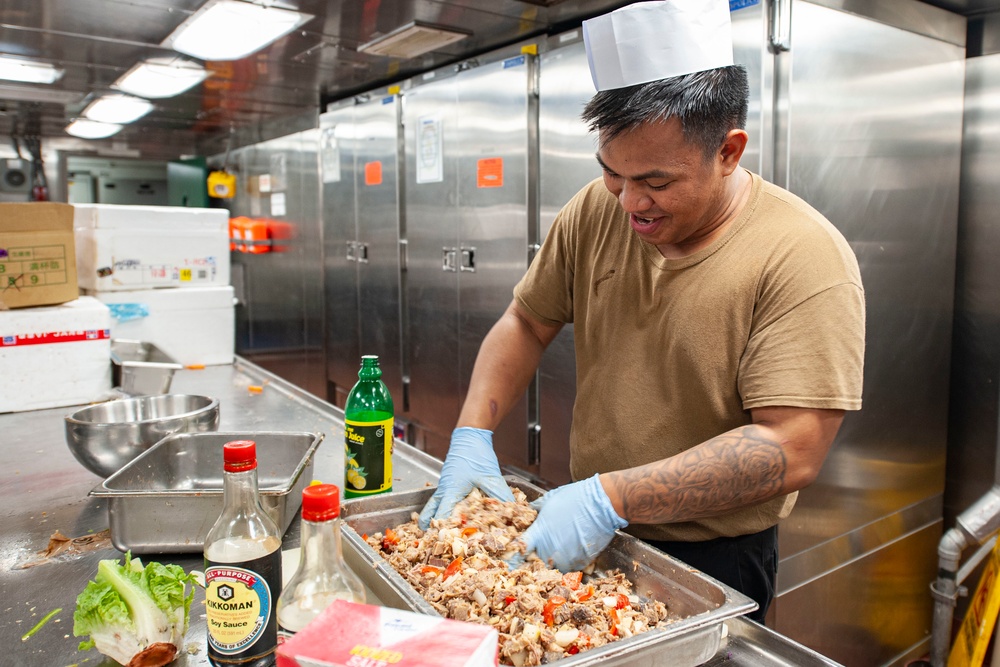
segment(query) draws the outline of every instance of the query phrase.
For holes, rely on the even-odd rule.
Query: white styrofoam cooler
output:
[[[224,209],[96,204],[75,204],[74,209],[74,227],[79,287],[91,291],[112,291],[170,287],[189,287],[230,284],[229,213]]]
[[[12,412],[84,404],[102,398],[111,388],[110,335],[111,318],[109,308],[95,298],[81,297],[75,300],[55,306],[20,308],[0,312],[0,368],[4,377],[0,387],[0,412]]]
[[[149,313],[134,319],[119,320],[112,317],[111,329],[113,338],[135,340],[153,343],[179,363],[186,365],[219,365],[233,363],[235,348],[235,323],[234,288],[227,286],[178,288],[111,292],[90,292],[104,304],[112,304],[112,311],[137,310]],[[130,308],[126,304],[136,304],[140,308]]]

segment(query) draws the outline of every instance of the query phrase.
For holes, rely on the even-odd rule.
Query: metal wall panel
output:
[[[823,213],[848,237],[861,265],[868,311],[864,406],[860,413],[849,413],[817,486],[802,495],[793,521],[783,532],[785,552],[803,551],[831,537],[938,494],[943,490],[961,136],[964,53],[958,46],[803,2],[793,16],[792,76],[785,120],[791,148],[787,169],[788,187]],[[840,510],[833,519],[829,511],[832,504]]]
[[[404,94],[405,165],[406,185],[404,191],[407,226],[407,279],[408,328],[406,338],[410,385],[409,395],[410,417],[415,427],[416,445],[439,457],[444,457],[460,408],[460,389],[458,355],[458,274],[455,262],[459,227],[457,153],[448,142],[458,123],[457,88],[453,77],[443,78],[438,74]]]
[[[458,361],[461,397],[466,395],[476,357],[483,339],[511,301],[513,288],[527,268],[529,223],[535,218],[528,210],[528,130],[529,124],[528,87],[535,65],[533,56],[521,54],[459,73],[455,80],[458,88],[457,102],[461,110],[455,134],[446,137],[446,149],[458,154],[459,254],[459,340]],[[527,471],[535,465],[528,457],[527,399],[523,396],[493,433],[494,446],[500,463]]]
[[[840,566],[805,586],[784,592],[767,624],[779,632],[848,667],[862,667],[866,665],[904,665],[925,654],[926,647],[913,646],[913,636],[927,634],[930,629],[932,603],[928,583],[936,578],[937,571],[935,559],[918,556],[935,552],[943,524],[937,520],[895,540],[881,543],[877,548],[854,560],[845,560]]]
[[[400,261],[400,220],[398,168],[400,125],[400,97],[388,94],[358,105],[355,110],[357,135],[356,143],[357,243],[355,252],[358,280],[360,354],[378,354],[383,372],[382,378],[393,396],[397,415],[403,411],[403,392],[401,346]],[[354,378],[356,382],[360,358],[354,360]]]
[[[399,153],[400,149],[400,98],[394,94],[374,98],[358,98],[322,114],[319,148],[324,197],[323,208],[327,304],[327,398],[338,405],[344,406],[347,394],[356,382],[361,355],[372,354],[379,355],[384,379],[393,397],[397,415],[404,411],[401,350]]]
[[[237,176],[237,195],[227,203],[232,215],[271,219],[284,229],[288,238],[275,251],[260,254],[232,253],[233,282],[240,303],[237,309],[237,352],[319,396],[324,393],[323,362],[323,274],[316,130],[306,130],[234,151],[229,155],[229,167]],[[224,156],[215,156],[211,163],[221,166]]]
[[[319,159],[322,188],[325,302],[327,399],[342,407],[350,389],[356,381],[361,356],[359,328],[358,281],[357,263],[353,260],[356,252],[357,228],[355,159],[358,144],[355,105],[352,99],[347,105],[329,111],[320,116]]]
[[[454,428],[482,339],[510,303],[513,288],[527,267],[528,230],[536,215],[529,208],[529,82],[534,69],[533,57],[513,51],[508,59],[495,53],[489,61],[470,63],[424,77],[404,92],[406,175],[405,197],[407,257],[405,301],[408,321],[404,352],[408,363],[410,419],[414,425],[416,445],[443,457]],[[501,463],[531,472],[527,444],[528,402],[523,398],[495,431],[494,442]]]
[[[776,630],[819,650],[830,647],[830,628],[808,630],[795,620],[813,612],[821,598],[825,608],[847,607],[856,601],[857,589],[831,585],[826,579],[859,557],[901,538],[911,528],[909,516],[917,508],[925,508],[939,519],[947,438],[947,410],[955,260],[962,111],[964,50],[959,46],[847,13],[803,2],[793,9],[791,56],[780,56],[776,67],[789,78],[778,83],[785,91],[778,104],[776,135],[787,138],[788,152],[776,150],[775,179],[818,209],[845,234],[858,258],[866,291],[867,317],[864,406],[861,412],[849,413],[817,482],[802,492],[793,514],[780,527],[779,597],[775,606]],[[882,665],[904,647],[919,646],[927,637],[928,622],[870,635],[865,659],[852,657],[852,665]],[[923,582],[897,582],[893,590],[868,601],[885,616],[899,615],[898,597],[920,598],[919,616],[929,617],[930,605]],[[932,547],[908,554],[911,561],[931,574],[937,557]],[[844,625],[841,642],[870,629],[865,616],[857,616],[856,626]],[[875,521],[884,528],[875,544],[858,538]],[[929,543],[940,526],[928,529]]]
[[[1000,175],[996,168],[1000,155],[1000,53],[967,59],[961,195],[953,361],[951,389],[948,465],[948,483],[945,496],[946,525],[952,526],[955,517],[984,494],[999,479],[1000,455],[998,451],[998,402],[1000,398],[1000,292],[997,288],[1000,283],[1000,227],[997,223],[997,212],[1000,208]],[[992,40],[1000,44],[1000,24],[993,23]]]
[[[542,54],[540,66],[539,127],[540,200],[540,236],[545,237],[560,209],[587,183],[601,175],[595,156],[596,144],[579,115],[595,91],[590,76],[581,30],[574,30],[551,39],[549,50]],[[540,436],[540,477],[554,487],[571,481],[569,466],[569,439],[575,395],[575,351],[573,339],[573,326],[569,323],[554,339],[544,354],[539,368]]]

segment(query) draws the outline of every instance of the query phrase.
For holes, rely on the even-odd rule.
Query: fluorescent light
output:
[[[49,64],[2,55],[0,59],[0,79],[4,79],[32,83],[52,84],[62,77],[64,71]]]
[[[113,87],[130,94],[152,99],[172,97],[185,91],[207,78],[210,74],[201,65],[183,59],[169,58],[151,58],[134,66],[115,83]]]
[[[51,88],[0,83],[0,100],[63,104],[63,105],[80,103],[87,93],[75,91],[69,91]]]
[[[108,94],[100,97],[90,104],[84,109],[83,114],[88,119],[106,123],[131,123],[148,113],[154,107],[151,103],[144,99],[121,94]]]
[[[414,21],[358,47],[358,51],[374,55],[410,59],[442,47],[465,38],[469,33],[455,29]]]
[[[122,125],[116,124],[106,123],[83,119],[79,119],[74,121],[64,129],[69,134],[80,138],[89,139],[98,139],[108,137],[118,132],[122,129]]]
[[[236,60],[246,57],[282,37],[311,19],[313,15],[272,7],[266,7],[237,0],[212,0],[183,23],[164,41],[163,45],[204,60]]]

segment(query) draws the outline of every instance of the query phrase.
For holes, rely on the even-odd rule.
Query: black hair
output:
[[[741,65],[733,65],[655,81],[643,84],[598,92],[585,107],[582,117],[592,131],[601,131],[601,142],[607,142],[624,132],[646,123],[663,121],[675,116],[680,120],[685,138],[700,145],[707,159],[715,153],[730,130],[745,128],[748,108],[749,88],[746,69]]]

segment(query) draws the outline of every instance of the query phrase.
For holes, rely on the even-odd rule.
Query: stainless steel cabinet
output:
[[[404,93],[406,172],[405,201],[407,238],[406,301],[409,322],[406,338],[409,384],[409,405],[416,444],[437,455],[444,455],[467,389],[481,341],[512,299],[512,289],[527,267],[529,245],[537,219],[534,209],[534,171],[529,169],[535,120],[534,98],[535,57],[515,52],[490,62],[465,64],[456,72],[438,72],[417,82]],[[528,450],[529,404],[525,396],[493,436],[500,462],[525,471],[536,465]]]
[[[361,355],[379,355],[384,379],[393,397],[397,415],[405,410],[402,361],[400,232],[401,226],[399,164],[401,136],[399,95],[362,97],[331,109],[320,117],[319,158],[323,195],[324,245],[328,398],[341,406],[357,378]]]

